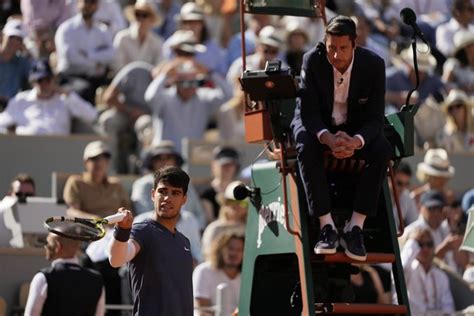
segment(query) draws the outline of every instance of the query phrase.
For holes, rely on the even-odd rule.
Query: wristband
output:
[[[114,227],[114,239],[121,242],[127,242],[129,238],[131,231],[131,229],[126,229],[122,228],[117,225],[117,226]]]

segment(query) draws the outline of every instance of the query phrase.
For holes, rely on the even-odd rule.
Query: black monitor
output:
[[[243,90],[248,94],[251,100],[256,101],[264,101],[295,98],[296,96],[297,87],[293,76],[290,69],[281,69],[281,61],[276,61],[272,62],[267,62],[265,70],[260,70],[252,71],[248,70],[243,73],[240,80]]]

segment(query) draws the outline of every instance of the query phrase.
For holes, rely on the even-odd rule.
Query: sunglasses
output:
[[[84,3],[87,4],[97,4],[98,2],[98,0],[84,0]]]
[[[238,201],[240,200],[232,200],[228,199],[227,201],[226,199],[226,204],[230,206],[239,206],[243,208],[249,207],[247,206],[249,205],[248,201],[244,200]]]
[[[428,211],[431,213],[436,212],[441,212],[443,211],[443,207],[441,206],[434,206],[432,207],[428,207]]]
[[[150,13],[141,11],[135,11],[135,13],[134,14],[136,19],[145,19],[149,17],[150,17]]]
[[[434,246],[434,245],[433,241],[428,241],[424,242],[418,241],[418,244],[420,248],[433,248]]]
[[[458,103],[453,105],[452,105],[448,107],[448,113],[451,113],[462,108],[464,108],[464,104],[462,103]]]
[[[264,49],[264,53],[266,54],[273,55],[277,55],[279,51],[278,49],[272,48],[268,48],[268,47]]]

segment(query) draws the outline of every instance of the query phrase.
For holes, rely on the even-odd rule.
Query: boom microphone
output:
[[[260,193],[260,189],[255,187],[250,187],[243,185],[239,185],[235,187],[233,191],[234,198],[237,200],[243,200],[248,197],[254,195],[258,194]]]
[[[411,26],[413,29],[415,36],[418,36],[424,43],[428,45],[428,43],[424,37],[423,33],[418,26],[416,22],[417,17],[416,16],[415,12],[410,8],[406,7],[407,8],[403,8],[400,12],[400,17],[405,24]]]

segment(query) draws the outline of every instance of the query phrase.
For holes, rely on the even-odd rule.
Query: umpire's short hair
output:
[[[187,194],[188,187],[190,180],[188,174],[179,167],[171,166],[166,166],[155,172],[154,177],[154,181],[153,190],[155,190],[160,182],[166,183],[174,187],[181,188],[184,194]]]
[[[326,28],[325,37],[329,35],[338,36],[349,36],[349,37],[355,46],[355,40],[357,36],[356,27],[354,20],[347,16],[342,15],[338,15],[329,20]]]

